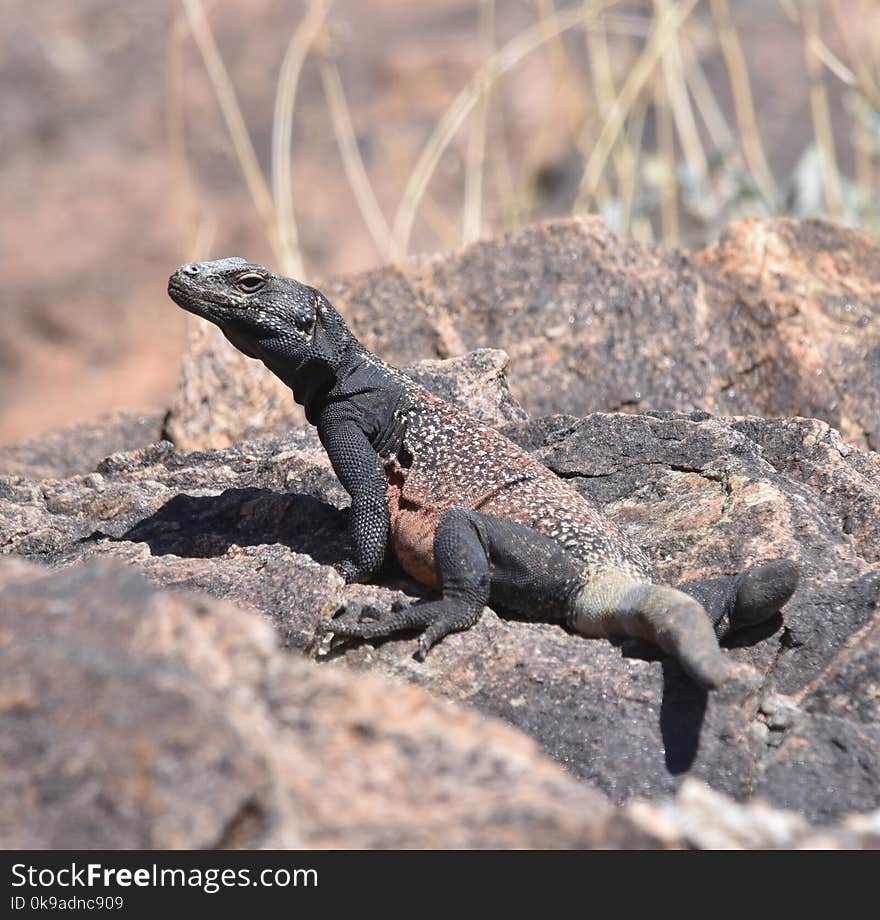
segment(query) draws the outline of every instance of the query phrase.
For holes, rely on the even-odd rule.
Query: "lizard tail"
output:
[[[654,584],[617,571],[603,573],[594,577],[575,594],[572,600],[568,624],[574,631],[591,638],[629,637],[650,641],[677,659],[692,678],[707,689],[717,689],[731,674],[731,667],[720,648],[709,617],[702,605],[691,596],[671,587]]]

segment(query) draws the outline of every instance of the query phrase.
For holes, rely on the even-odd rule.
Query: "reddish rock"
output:
[[[734,352],[731,357],[733,373],[721,388],[723,411],[771,416],[807,416],[823,419],[839,430],[847,442],[880,450],[880,243],[870,235],[820,220],[752,219],[729,225],[718,242],[698,255],[706,299],[719,326],[726,326]]]
[[[0,560],[0,580],[5,583],[0,621],[0,844],[6,849],[49,848],[400,847],[584,847],[596,840],[611,807],[599,793],[567,776],[525,736],[497,722],[435,700],[418,688],[394,686],[374,676],[331,671],[281,652],[269,627],[226,603],[178,593],[159,592],[137,573],[107,562],[57,571]]]
[[[802,583],[772,635],[751,636],[727,653],[756,672],[755,687],[705,696],[669,661],[643,660],[646,650],[572,636],[555,626],[502,620],[488,611],[473,630],[446,638],[422,665],[412,660],[412,639],[341,645],[322,663],[325,669],[376,669],[499,717],[533,736],[553,758],[618,801],[672,794],[686,774],[740,800],[758,792],[774,806],[794,807],[807,818],[821,820],[880,806],[880,744],[870,688],[878,681],[876,625],[880,593],[877,524],[880,519],[880,456],[848,445],[826,423],[806,419],[712,418],[708,414],[617,414],[508,421],[505,430],[595,503],[650,553],[663,576],[672,582],[726,573],[781,555],[794,557],[802,567]],[[39,481],[22,476],[0,477],[0,545],[3,551],[63,564],[113,556],[137,566],[158,584],[199,589],[235,601],[274,623],[288,646],[308,650],[317,622],[349,603],[372,603],[385,610],[398,596],[425,593],[389,564],[376,585],[344,586],[330,564],[344,553],[347,500],[312,429],[304,426],[279,436],[211,451],[179,451],[166,442],[106,458],[92,474]],[[768,693],[784,697],[801,715],[789,722],[763,710]],[[495,375],[496,397],[485,389],[476,403],[498,407],[506,396]],[[477,354],[465,382],[486,371],[486,355]],[[437,381],[438,366],[428,365],[435,384],[453,393],[457,384]]]
[[[325,284],[324,289],[365,344],[390,362],[403,365],[434,355],[446,357],[482,347],[502,348],[510,354],[509,380],[512,393],[532,416],[563,412],[581,416],[590,411],[701,410],[728,415],[815,416],[838,428],[850,444],[877,449],[880,427],[880,245],[867,235],[820,221],[746,220],[729,226],[718,244],[695,256],[620,240],[597,218],[554,221],[530,227],[441,256],[420,258]],[[216,329],[200,321],[185,360],[182,382],[169,419],[168,431],[180,446],[221,446],[257,433],[279,432],[302,419],[287,390],[257,363],[238,354]]]

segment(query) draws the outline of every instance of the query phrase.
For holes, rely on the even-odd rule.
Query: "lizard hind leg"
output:
[[[451,632],[461,631],[474,626],[491,597],[491,565],[485,538],[477,523],[479,516],[463,508],[453,506],[441,516],[435,531],[433,545],[435,566],[442,596],[440,600],[418,604],[413,608],[429,618],[426,628],[420,637],[416,658],[423,661],[431,647]]]
[[[487,551],[470,513],[464,509],[452,508],[442,516],[435,531],[433,543],[435,564],[442,595],[440,599],[404,606],[376,619],[364,620],[333,619],[324,621],[319,625],[319,631],[347,637],[370,638],[384,637],[405,630],[422,629],[415,658],[423,661],[432,646],[450,633],[467,629],[476,623],[489,600],[490,592],[490,565]]]
[[[799,579],[799,568],[793,561],[785,558],[777,558],[756,566],[749,567],[736,575],[702,579],[680,584],[679,589],[697,599],[707,611],[719,638],[725,638],[733,633],[759,625],[773,618],[785,605],[795,592]]]
[[[574,596],[569,622],[572,629],[589,637],[626,637],[650,641],[677,659],[688,674],[706,689],[717,689],[732,675],[732,667],[722,652],[706,610],[691,596],[673,588],[638,580],[622,572],[611,571],[595,576]]]

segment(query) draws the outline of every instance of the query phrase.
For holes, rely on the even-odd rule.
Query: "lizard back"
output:
[[[612,568],[642,578],[650,577],[651,565],[643,553],[569,485],[499,432],[449,404],[405,375],[401,375],[405,396],[398,413],[405,426],[402,444],[397,453],[383,458],[387,483],[387,496],[391,517],[391,541],[402,567],[421,582],[437,587],[433,553],[434,532],[442,514],[454,505],[523,524],[555,540],[583,564],[585,576]]]

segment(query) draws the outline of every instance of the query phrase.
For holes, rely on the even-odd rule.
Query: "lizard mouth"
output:
[[[179,277],[176,271],[169,279],[167,290],[169,297],[180,307],[188,312],[207,319],[211,318],[211,307],[193,291],[191,285]]]

